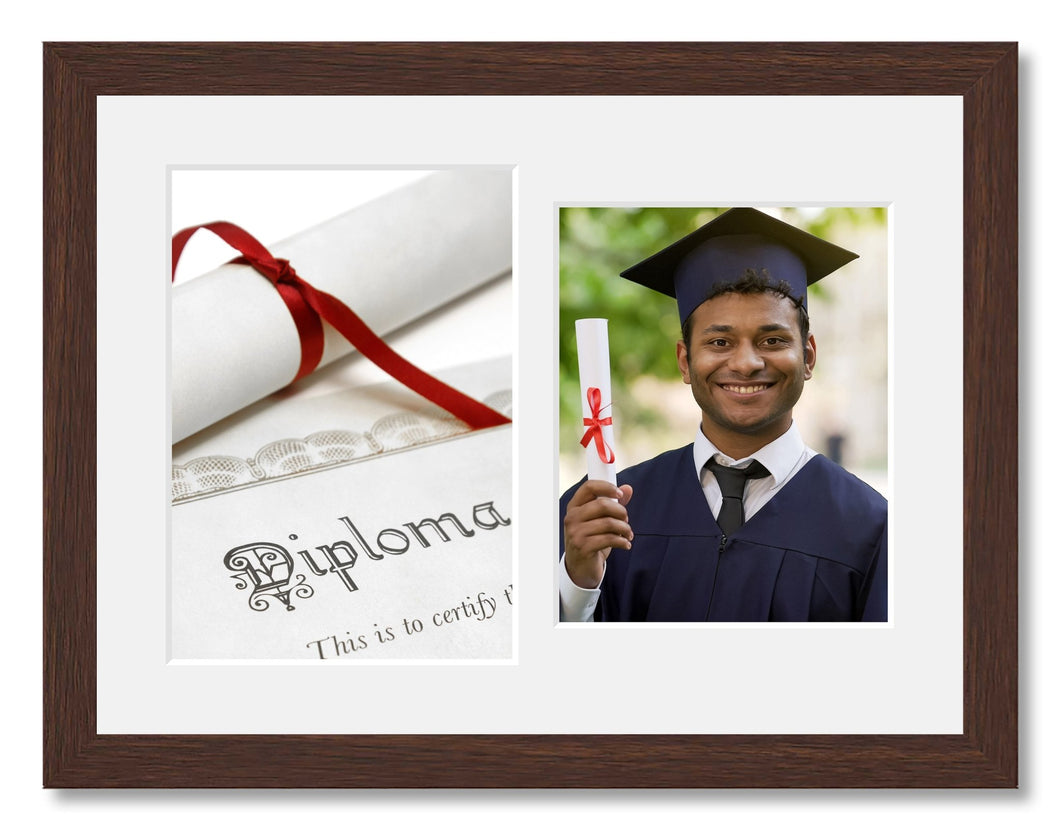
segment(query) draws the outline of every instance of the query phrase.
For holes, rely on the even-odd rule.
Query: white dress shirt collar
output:
[[[697,471],[702,479],[702,471],[707,461],[716,456],[719,463],[725,466],[745,467],[754,458],[768,470],[772,479],[770,489],[775,489],[784,483],[802,466],[798,463],[803,459],[807,449],[794,423],[791,426],[784,434],[746,458],[740,459],[733,459],[718,450],[704,434],[701,429],[697,430],[693,448],[694,460]]]

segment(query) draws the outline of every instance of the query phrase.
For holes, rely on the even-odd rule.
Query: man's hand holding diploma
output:
[[[572,582],[582,588],[591,589],[598,587],[603,577],[606,559],[613,547],[631,549],[633,533],[625,506],[629,503],[633,493],[631,485],[618,486],[606,481],[589,479],[581,485],[570,500],[564,519],[564,537],[565,565]]]

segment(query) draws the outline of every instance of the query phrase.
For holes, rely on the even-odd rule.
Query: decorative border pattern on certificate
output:
[[[206,455],[172,467],[172,504],[177,504],[242,488],[284,479],[451,438],[471,431],[467,424],[434,406],[411,412],[394,412],[381,417],[365,432],[343,429],[320,430],[302,438],[280,439],[264,445],[249,459],[229,455]],[[512,414],[512,390],[506,389],[491,394],[482,401],[510,418]]]

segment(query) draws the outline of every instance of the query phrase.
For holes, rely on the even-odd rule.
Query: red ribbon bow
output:
[[[172,242],[172,280],[181,254],[191,236],[199,229],[210,230],[243,255],[234,261],[249,264],[271,281],[288,307],[297,329],[301,345],[301,363],[293,382],[306,376],[316,368],[323,354],[324,338],[321,319],[326,320],[363,355],[403,384],[465,422],[474,430],[511,423],[510,419],[419,369],[392,350],[343,302],[329,293],[316,289],[297,275],[287,260],[273,257],[261,243],[243,229],[229,222],[219,221],[187,228],[174,235]]]
[[[589,387],[587,391],[587,397],[592,417],[583,419],[583,424],[588,427],[581,440],[582,446],[587,448],[590,442],[595,440],[596,449],[601,460],[605,463],[609,464],[615,461],[614,453],[604,440],[602,426],[612,425],[612,417],[607,417],[602,419],[599,417],[602,406],[601,391],[598,387]]]

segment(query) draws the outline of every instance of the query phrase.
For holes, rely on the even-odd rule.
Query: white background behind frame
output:
[[[580,732],[940,733],[961,731],[961,435],[961,373],[925,374],[915,360],[926,339],[945,365],[961,365],[959,315],[936,315],[935,309],[961,307],[961,106],[958,98],[907,97],[697,99],[693,110],[683,98],[122,98],[99,98],[98,289],[99,512],[98,567],[99,732],[366,732],[439,733]],[[167,667],[162,663],[161,554],[142,558],[165,540],[166,455],[163,315],[165,299],[165,166],[169,164],[292,164],[381,165],[517,164],[516,280],[521,326],[517,354],[517,466],[519,663],[518,667],[362,667],[351,664],[298,667]],[[555,204],[574,201],[724,203],[740,202],[893,203],[895,329],[918,332],[917,341],[898,339],[890,371],[895,383],[893,470],[896,624],[885,627],[724,629],[614,628],[604,633],[553,626],[551,592],[555,543],[555,352],[540,345],[555,342]],[[952,497],[936,501],[932,525],[901,505],[923,504],[938,488],[905,476],[915,459],[931,452],[953,471]],[[623,694],[603,696],[593,714],[572,713],[558,693],[567,678],[585,677]],[[678,116],[685,127],[658,156],[633,167],[622,161],[629,147],[653,147],[659,125]],[[903,403],[927,399],[945,430],[904,429]],[[769,123],[831,125],[827,144],[815,129],[788,130],[781,145],[769,130],[717,130],[716,125]],[[258,132],[265,107],[292,123],[314,125],[311,146],[297,132]],[[913,538],[935,565],[903,582],[903,542]],[[621,130],[596,132],[598,141],[572,142],[555,124],[621,124]],[[625,716],[627,699],[656,697],[664,688],[668,702],[632,722]],[[137,418],[118,406],[130,375],[141,383]],[[346,706],[351,687],[387,704],[367,707]],[[119,325],[106,314],[123,308],[153,309]],[[314,707],[290,707],[278,718],[274,700],[311,700]],[[421,706],[421,688],[432,688],[432,706]],[[455,125],[445,132],[421,129],[437,122]],[[508,706],[482,707],[482,700],[508,700]],[[240,699],[239,713],[217,703]],[[707,653],[709,663],[685,658]]]
[[[986,14],[954,14],[951,7],[926,5],[920,0],[891,0],[885,14],[852,15],[845,0],[821,0],[812,16],[802,4],[763,0],[759,16],[737,6],[717,5],[690,16],[684,3],[659,0],[651,14],[624,14],[630,3],[594,0],[578,5],[540,0],[531,6],[514,6],[510,17],[482,14],[480,0],[456,0],[446,5],[418,2],[415,16],[407,5],[362,7],[343,20],[323,15],[265,15],[249,21],[242,8],[187,0],[188,17],[147,16],[127,0],[107,0],[91,5],[58,2],[25,9],[6,30],[3,82],[11,115],[31,127],[7,135],[8,157],[24,161],[8,170],[8,199],[0,207],[7,227],[25,242],[8,253],[17,273],[41,274],[41,140],[33,125],[41,121],[41,40],[234,39],[495,40],[499,39],[572,40],[1020,40],[1021,89],[1021,323],[1021,563],[1020,791],[663,791],[641,790],[555,791],[373,791],[77,792],[40,789],[42,696],[37,682],[20,683],[9,691],[3,761],[9,812],[46,827],[154,828],[172,830],[226,814],[265,828],[288,828],[292,821],[357,819],[403,827],[467,828],[469,822],[506,827],[516,810],[529,821],[556,826],[565,821],[591,821],[618,828],[710,821],[773,826],[780,816],[794,830],[820,827],[821,817],[866,830],[888,830],[913,822],[945,820],[973,830],[1009,825],[1045,827],[1060,809],[1060,755],[1054,748],[1060,736],[1060,658],[1052,633],[1053,586],[1060,580],[1060,559],[1041,555],[1053,538],[1051,504],[1057,487],[1050,473],[1060,461],[1060,445],[1045,440],[1054,423],[1044,417],[1055,397],[1051,390],[1027,383],[1047,367],[1053,306],[1045,301],[1060,207],[1049,184],[1060,178],[1060,156],[1053,151],[1060,120],[1054,92],[1060,84],[1060,58],[1046,8],[1036,0],[1015,0]],[[11,514],[24,518],[11,528],[14,549],[32,551],[41,547],[40,451],[42,354],[31,350],[12,367],[11,388],[31,390],[13,425],[26,439],[13,448],[13,465],[26,473],[7,493]],[[5,355],[41,340],[41,280],[32,278],[23,285],[29,313],[0,332]],[[40,565],[35,566],[29,591],[13,593],[0,608],[0,619],[9,631],[41,617]],[[8,656],[30,678],[41,677],[42,648],[40,630],[10,642]]]

